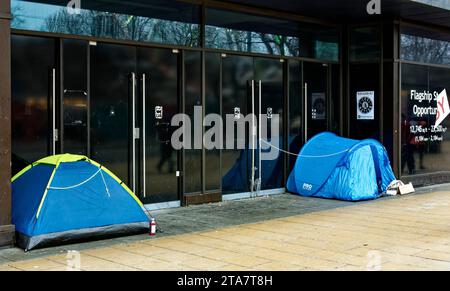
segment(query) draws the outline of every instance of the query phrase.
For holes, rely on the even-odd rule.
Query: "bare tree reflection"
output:
[[[23,7],[19,6],[12,6],[11,9],[12,20],[11,21],[11,27],[18,27],[22,26],[25,22],[25,20],[23,16],[22,17]]]
[[[79,14],[71,14],[65,9],[64,9],[46,19],[44,30],[54,32],[71,34],[84,35],[107,38],[128,39],[138,41],[149,41],[176,44],[188,46],[197,46],[200,33],[198,24],[185,23],[135,16],[104,12],[92,11],[83,11]]]
[[[443,64],[450,64],[450,42],[449,42],[422,37],[410,35],[402,35],[401,41],[402,43],[402,59],[408,60],[412,60],[421,62]]]
[[[152,18],[100,11],[88,10],[81,10],[79,14],[72,14],[64,7],[60,7],[60,9],[38,17],[39,30],[58,33],[92,36],[102,38],[108,38],[132,40],[142,42],[154,42],[180,45],[185,46],[199,46],[201,35],[200,24]],[[294,35],[279,34],[231,29],[207,25],[205,29],[205,38],[207,47],[236,51],[264,53],[269,54],[291,56],[298,56],[302,55],[333,60],[338,58],[338,45],[334,40],[328,41],[319,41],[316,34],[326,32],[313,29],[304,33],[290,31]],[[13,27],[21,27],[22,18],[18,15],[14,20]],[[25,10],[26,6],[21,6],[16,3],[14,14],[20,15],[21,8]],[[30,17],[24,16],[28,21]]]
[[[206,39],[208,47],[219,48],[229,50],[240,51],[255,52],[273,54],[295,56],[299,55],[299,38],[295,37],[255,32],[243,31],[231,29],[210,26],[206,26]]]

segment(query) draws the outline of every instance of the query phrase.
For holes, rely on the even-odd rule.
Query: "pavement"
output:
[[[155,237],[140,235],[25,252],[16,248],[0,250],[0,271],[33,270],[189,270],[357,270],[450,270],[450,184],[418,189],[415,194],[380,199],[373,201],[355,203],[313,198],[306,198],[288,194],[181,208],[162,210],[154,213],[163,231]]]

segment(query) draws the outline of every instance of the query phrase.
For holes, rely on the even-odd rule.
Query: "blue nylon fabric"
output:
[[[26,234],[34,236],[44,234],[89,228],[148,221],[148,219],[141,207],[125,189],[104,171],[101,171],[105,180],[104,182],[101,174],[94,175],[99,171],[99,168],[85,161],[68,163],[61,163],[56,171],[44,202],[38,219],[33,221],[35,224],[32,232]],[[80,184],[89,179],[90,177],[94,177],[91,180],[77,187],[63,190],[53,188],[65,188]],[[105,183],[109,190],[109,196],[106,190]]]
[[[349,150],[359,141],[341,138],[332,133],[325,132],[314,136],[302,149],[294,167],[293,171],[296,175],[291,174],[288,180],[288,190],[302,195],[303,196],[314,196],[334,170],[347,154],[345,151]],[[291,186],[295,183],[295,187]]]
[[[315,197],[330,198],[348,201],[358,201],[378,198],[378,188],[374,163],[370,146],[365,146],[360,148],[348,157],[348,169],[346,165],[338,166],[333,172],[322,188],[314,195]]]
[[[12,222],[15,226],[16,230],[29,236],[33,233],[35,222],[36,213],[48,182],[54,168],[54,165],[47,165],[41,164],[33,167],[12,183]]]
[[[370,145],[370,147],[373,159],[376,176],[377,186],[381,186],[381,166],[379,162],[379,158],[378,153],[377,146],[373,145]]]
[[[396,178],[392,169],[387,151],[385,149],[378,141],[372,140],[370,140],[374,143],[378,144],[379,146],[377,147],[378,157],[380,165],[381,185],[381,191],[386,191],[386,190],[390,183],[396,179]]]
[[[241,150],[240,155],[233,167],[226,173],[222,179],[222,187],[228,191],[240,192],[248,191],[248,187],[251,176],[252,156],[252,149],[244,149],[246,150]],[[275,159],[261,161],[262,171],[261,170],[262,177],[262,181],[261,185],[262,189],[270,188],[273,185],[279,185],[282,179],[282,168],[283,166],[282,153],[278,152],[277,158]],[[276,152],[276,149],[271,148],[269,145],[263,144],[262,147],[262,153],[270,154],[270,150]],[[255,154],[255,167],[258,167],[259,153],[258,148],[256,145]],[[280,138],[278,146],[282,148],[282,142]],[[258,179],[258,170],[255,173],[255,178]],[[268,140],[269,144],[270,140]]]
[[[381,192],[385,191],[390,182],[396,179],[391,168],[388,156],[383,146],[375,140],[368,140],[358,141],[339,137],[332,133],[325,132],[316,136],[307,143],[301,151],[294,168],[288,179],[287,186],[288,191],[306,196],[336,199],[350,201],[358,201],[378,198]],[[381,183],[379,189],[377,181],[377,171]]]

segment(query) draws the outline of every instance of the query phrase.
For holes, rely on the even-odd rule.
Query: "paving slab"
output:
[[[69,245],[32,251],[28,253],[16,248],[0,250],[0,271],[27,270],[65,270],[74,265],[79,270],[291,270],[450,270],[450,214],[448,210],[450,203],[450,184],[418,189],[415,194],[356,203],[302,197],[288,194],[157,211],[153,213],[163,231],[155,237],[142,235]]]

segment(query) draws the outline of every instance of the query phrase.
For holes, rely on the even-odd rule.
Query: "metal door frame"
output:
[[[308,104],[308,100],[309,88],[310,82],[309,84],[304,76],[308,73],[305,69],[305,64],[308,63],[314,64],[318,64],[317,62],[301,61],[302,81],[302,91],[303,121],[304,123],[302,127],[303,135],[303,144],[305,144],[313,137],[308,135],[308,121],[309,115]],[[327,68],[325,72],[326,78],[326,87],[324,91],[326,104],[326,130],[330,130],[331,116],[331,98],[333,97],[331,93],[332,88],[331,63],[322,62],[322,66]]]

